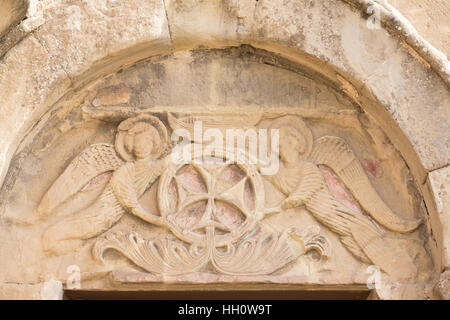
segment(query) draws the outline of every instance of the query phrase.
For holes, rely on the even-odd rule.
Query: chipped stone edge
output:
[[[5,54],[40,26],[46,22],[43,16],[42,8],[39,9],[38,0],[29,0],[27,4],[28,6],[27,11],[26,9],[25,19],[20,22],[16,25],[10,26],[6,33],[2,34],[0,37],[0,59],[2,59]]]
[[[395,8],[389,4],[387,0],[340,0],[365,13],[367,13],[369,8],[374,6],[379,9],[380,15],[380,22],[388,32],[398,36],[415,51],[421,62],[434,71],[440,76],[446,85],[450,87],[450,62],[444,53],[439,50],[423,38],[409,21],[406,17],[405,17]]]

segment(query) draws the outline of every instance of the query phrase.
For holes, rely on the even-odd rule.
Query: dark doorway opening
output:
[[[205,291],[201,290],[183,291],[178,290],[166,291],[115,291],[93,290],[66,290],[64,298],[70,300],[367,300],[372,291],[361,289],[355,289],[353,290],[264,290],[260,291],[240,290],[232,291],[209,290]]]

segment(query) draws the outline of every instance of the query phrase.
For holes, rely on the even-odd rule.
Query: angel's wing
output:
[[[353,211],[335,199],[329,190],[325,186],[309,198],[305,204],[307,208],[317,220],[339,235],[342,243],[353,255],[363,262],[376,264],[384,271],[397,279],[405,279],[414,277],[417,271],[413,260],[405,251],[400,249],[397,239],[388,238],[383,231],[379,229],[368,217],[360,213]]]
[[[74,159],[57,179],[43,197],[37,209],[38,214],[42,217],[49,215],[53,210],[80,190],[92,179],[105,172],[118,169],[124,162],[117,154],[113,145],[104,143],[94,144],[85,149]]]
[[[114,195],[111,185],[107,185],[105,189],[93,204],[73,215],[69,215],[48,228],[44,233],[42,238],[44,250],[56,254],[62,254],[70,252],[81,246],[84,240],[95,237],[111,228],[122,216],[125,212],[121,205]]]
[[[347,143],[341,138],[330,136],[325,136],[316,140],[310,158],[311,161],[318,165],[320,164],[328,166],[339,176],[355,197],[366,212],[372,216],[376,221],[388,229],[393,231],[405,233],[415,230],[421,223],[422,219],[408,220],[399,217],[392,211],[380,197],[370,182],[359,161]]]

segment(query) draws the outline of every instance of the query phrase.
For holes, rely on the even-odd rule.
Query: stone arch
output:
[[[0,134],[3,146],[0,152],[0,182],[13,173],[9,168],[14,155],[20,152],[32,135],[40,129],[55,108],[68,101],[77,104],[77,94],[110,74],[152,57],[197,49],[222,49],[244,45],[270,53],[276,66],[281,60],[286,66],[316,79],[346,96],[351,102],[378,123],[407,163],[424,198],[428,214],[427,225],[435,246],[431,248],[436,269],[440,270],[446,266],[441,225],[435,195],[429,175],[444,175],[449,161],[449,123],[441,120],[450,118],[449,110],[448,70],[443,69],[449,62],[418,36],[406,28],[407,36],[395,32],[406,23],[384,7],[370,1],[291,1],[280,3],[276,1],[203,2],[193,1],[127,1],[113,6],[106,1],[84,2],[80,4],[70,1],[45,1],[38,3],[27,19],[9,32],[21,41],[10,40],[0,61],[0,110],[7,121],[0,121]],[[371,4],[380,10],[384,29],[368,29],[365,12]]]

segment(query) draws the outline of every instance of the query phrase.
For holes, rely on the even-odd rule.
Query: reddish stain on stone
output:
[[[237,165],[230,165],[225,168],[221,173],[217,180],[217,183],[215,188],[215,192],[217,193],[221,193],[233,187],[243,179],[244,179],[246,175],[245,174]]]
[[[191,228],[197,224],[205,213],[206,209],[206,205],[207,205],[205,201],[195,203],[189,206],[177,215],[175,220],[178,225],[183,229],[187,229]]]
[[[328,168],[324,166],[319,166],[322,172],[329,190],[337,200],[343,204],[348,208],[354,211],[358,212],[362,214],[363,212],[361,208],[345,185],[333,171]]]
[[[222,172],[220,178],[230,182],[230,184],[234,184],[233,185],[237,183],[245,177],[245,173],[236,165],[232,165],[228,167]]]
[[[97,95],[92,104],[95,106],[115,105],[128,103],[131,95],[129,88],[123,85],[119,85],[117,86],[112,86],[104,88],[99,90]]]
[[[215,213],[217,220],[223,224],[231,230],[235,229],[235,228],[239,227],[245,219],[241,212],[238,209],[217,200],[216,205],[216,213]]]
[[[374,178],[378,178],[382,176],[383,174],[383,170],[378,161],[373,159],[363,159],[362,158],[361,163],[364,169],[367,174]]]
[[[196,171],[193,167],[189,166],[184,166],[177,174],[177,180],[188,190],[198,193],[206,193],[207,191],[206,187],[201,176],[199,172]]]
[[[99,175],[95,177],[87,184],[83,187],[81,191],[85,191],[95,187],[99,185],[106,185],[106,184],[110,179],[112,175],[112,173],[111,172],[107,172]]]

